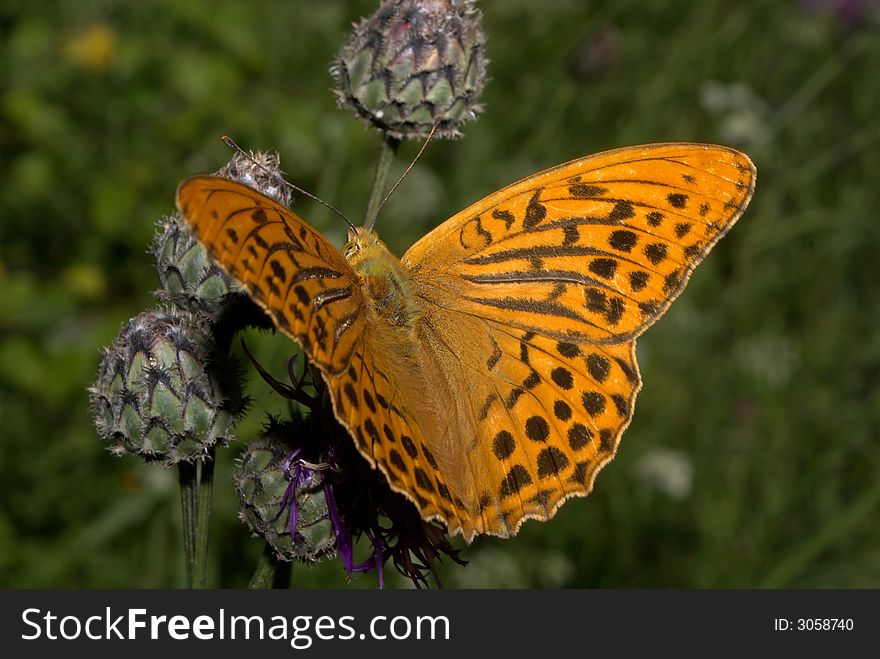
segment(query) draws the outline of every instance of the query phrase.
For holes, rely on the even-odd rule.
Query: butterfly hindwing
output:
[[[348,368],[337,377],[327,379],[335,409],[348,428],[361,454],[384,473],[392,488],[406,495],[418,507],[423,519],[441,519],[453,533],[461,530],[469,538],[479,529],[460,497],[453,495],[446,477],[454,479],[458,470],[467,470],[467,461],[459,458],[458,469],[441,468],[426,436],[426,430],[430,433],[431,425],[413,402],[414,387],[400,386],[400,370],[395,368],[399,356],[383,349],[367,335],[363,344],[355,353]],[[418,383],[413,386],[422,390]]]
[[[579,346],[532,333],[488,324],[489,337],[500,355],[485,380],[485,398],[481,401],[477,431],[486,458],[487,486],[481,497],[483,532],[506,537],[513,535],[525,519],[548,520],[568,497],[588,495],[598,472],[615,455],[621,436],[630,421],[640,381],[632,343]]]
[[[290,210],[245,185],[224,178],[209,176],[196,176],[184,180],[177,190],[177,206],[196,236],[219,265],[239,282],[259,305],[269,313],[277,327],[300,344],[311,360],[329,374],[345,369],[364,332],[363,298],[356,276],[337,248]]]

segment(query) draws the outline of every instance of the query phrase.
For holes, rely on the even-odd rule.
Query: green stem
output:
[[[368,229],[372,230],[381,203],[384,197],[388,177],[393,160],[400,143],[399,139],[384,135],[382,145],[374,176],[374,180],[363,226]]]
[[[251,580],[249,584],[249,589],[268,589],[272,587],[277,569],[279,563],[271,547],[266,544],[258,562]]]
[[[188,588],[192,588],[195,566],[198,506],[198,486],[197,467],[195,463],[181,462],[178,466],[179,484],[181,496],[181,505],[186,574],[186,583]]]
[[[213,482],[215,455],[215,450],[212,446],[209,450],[207,458],[201,462],[200,475],[198,489],[197,514],[197,526],[196,531],[192,586],[194,588],[205,588],[206,579],[207,556],[213,488]]]

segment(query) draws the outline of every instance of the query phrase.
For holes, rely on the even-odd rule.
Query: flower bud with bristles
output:
[[[241,292],[238,284],[211,260],[205,248],[198,242],[178,214],[174,213],[162,221],[150,250],[155,259],[160,288],[155,295],[162,301],[172,303],[181,309],[213,316],[225,304],[229,296]]]
[[[292,453],[290,441],[309,429],[306,422],[281,422],[271,420],[259,439],[248,444],[237,461],[233,476],[241,504],[240,516],[254,534],[263,538],[272,548],[280,560],[289,561],[296,559],[308,562],[316,562],[335,551],[336,539],[326,497],[323,470],[313,463],[300,459],[299,453]]]
[[[213,340],[200,324],[179,313],[147,311],[130,320],[122,329],[110,347],[103,350],[97,380],[89,390],[95,425],[108,450],[115,455],[135,454],[149,461],[163,461],[169,465],[208,457],[208,449],[218,444],[225,445],[233,438],[232,427],[246,405],[240,370],[234,362],[215,354]]]
[[[203,246],[198,243],[177,212],[161,221],[150,251],[155,258],[160,287],[156,294],[158,298],[190,312],[214,316],[229,300],[229,296],[240,293],[241,289],[235,281],[214,263]],[[246,184],[288,207],[293,200],[290,188],[286,185],[282,176],[277,155],[263,152],[258,152],[247,156],[237,152],[226,165],[215,173],[220,176]]]
[[[340,105],[352,109],[361,118],[390,137],[400,139],[424,139],[436,124],[439,138],[461,137],[460,127],[483,110],[479,100],[486,81],[485,37],[481,27],[481,15],[473,0],[383,0],[378,10],[355,26],[350,40],[342,49],[330,68]]]

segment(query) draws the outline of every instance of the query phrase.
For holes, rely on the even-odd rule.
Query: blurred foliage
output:
[[[727,143],[747,151],[759,166],[757,193],[745,217],[698,270],[687,292],[638,345],[645,386],[617,458],[600,477],[593,496],[568,503],[550,523],[528,522],[515,540],[480,539],[464,551],[469,567],[447,566],[446,583],[453,586],[708,587],[880,586],[880,331],[878,268],[880,188],[880,27],[874,2],[796,1],[615,2],[488,0],[482,3],[490,62],[485,114],[456,142],[434,142],[380,217],[379,231],[397,253],[458,209],[514,179],[563,160],[626,144],[680,139]],[[157,220],[172,210],[175,184],[187,174],[218,169],[230,156],[217,137],[228,132],[247,148],[277,149],[290,179],[359,218],[366,204],[379,138],[334,105],[327,66],[353,21],[373,10],[373,2],[278,0],[270,2],[155,1],[11,2],[0,7],[0,151],[3,163],[0,190],[0,587],[157,587],[184,583],[175,472],[104,454],[90,420],[85,389],[95,377],[99,346],[108,345],[124,321],[152,304],[157,277],[145,251]],[[219,453],[209,584],[245,586],[262,547],[238,522],[230,472],[235,448]],[[255,438],[267,410],[286,415],[286,404],[250,371],[254,410],[236,431],[243,442]],[[261,362],[281,377],[294,345],[279,335],[247,336]],[[344,585],[345,579],[337,560],[315,568],[293,566],[293,585]],[[345,226],[324,209],[301,199],[295,208],[339,244]],[[353,587],[375,588],[375,575],[356,576]],[[402,147],[398,172],[419,145]]]

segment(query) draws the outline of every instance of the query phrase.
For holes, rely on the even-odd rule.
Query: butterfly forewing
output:
[[[182,181],[177,191],[177,206],[198,239],[208,250],[214,260],[239,282],[256,302],[267,311],[279,329],[299,342],[312,361],[331,374],[345,369],[364,332],[364,311],[362,294],[354,272],[337,249],[293,212],[245,185],[219,177],[197,176]]]
[[[742,213],[754,188],[754,167],[746,156],[730,148],[691,144],[667,144],[621,149],[569,162],[523,180],[496,193],[462,211],[414,245],[402,259],[429,290],[454,292],[455,307],[472,314],[566,340],[616,342],[636,337],[658,318],[682,289],[695,266]]]

